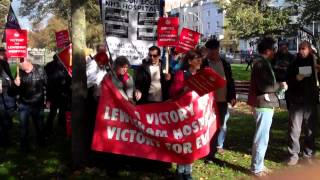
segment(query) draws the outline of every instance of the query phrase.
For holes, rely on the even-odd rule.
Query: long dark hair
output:
[[[194,50],[189,50],[185,55],[183,58],[183,63],[181,68],[182,70],[186,70],[190,67],[189,60],[192,60],[196,58],[200,58],[202,57],[201,52],[201,51],[193,49]]]

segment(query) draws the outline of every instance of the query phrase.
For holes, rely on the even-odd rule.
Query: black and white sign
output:
[[[148,48],[155,44],[157,39],[157,32],[156,34],[157,23],[159,19],[160,7],[160,0],[102,0],[102,12],[104,28],[105,28],[106,40],[114,60],[118,56],[123,55],[127,57],[132,65],[137,65],[141,64],[143,58],[147,56],[148,52]]]

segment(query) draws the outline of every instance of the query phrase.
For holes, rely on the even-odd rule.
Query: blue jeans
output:
[[[265,154],[268,146],[270,127],[271,127],[274,110],[270,109],[269,110],[271,111],[264,112],[260,111],[256,109],[254,116],[256,123],[256,127],[252,148],[252,152],[251,171],[254,173],[258,173],[264,170],[264,160]]]
[[[224,124],[221,124],[220,130],[217,141],[217,148],[223,148],[224,143],[227,131],[227,122],[230,116],[230,114],[228,110],[227,111],[225,115],[224,120],[225,121],[220,122]]]
[[[191,174],[192,172],[192,164],[177,164],[177,172],[181,174]]]
[[[37,142],[39,145],[43,145],[44,141],[43,131],[44,123],[44,109],[39,106],[30,105],[21,103],[20,105],[19,103],[20,123],[20,145],[22,149],[23,150],[27,150],[29,147],[28,134],[29,136],[29,118],[31,115],[31,117],[33,121],[36,133]]]

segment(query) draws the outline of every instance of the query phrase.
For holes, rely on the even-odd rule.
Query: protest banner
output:
[[[27,30],[15,29],[6,29],[6,53],[8,58],[26,58],[27,56]]]
[[[158,36],[157,42],[158,46],[176,46],[178,42],[178,36],[179,22],[179,18],[175,17],[161,17],[158,22],[157,33],[157,38]]]
[[[103,24],[105,32],[107,45],[111,54],[113,59],[121,55],[126,56],[129,60],[132,65],[140,65],[143,58],[147,57],[148,53],[148,48],[155,44],[157,38],[156,30],[159,17],[160,1],[149,1],[137,0],[133,1],[121,0],[104,0],[101,4],[102,16]]]
[[[55,32],[56,40],[56,44],[57,48],[63,48],[67,46],[68,44],[69,46],[70,40],[68,30],[61,30],[63,31]]]
[[[180,34],[180,36],[178,44],[176,50],[178,52],[184,53],[190,50],[195,48],[198,43],[199,39],[201,34],[198,32],[185,28],[183,28]]]
[[[58,57],[65,67],[68,72],[68,73],[72,78],[72,44],[71,44],[57,54]]]
[[[210,149],[210,139],[216,131],[219,123],[216,117],[216,111],[213,93],[206,94],[200,97],[197,93],[191,91],[176,99],[166,102],[134,106],[123,98],[110,79],[107,77],[102,81],[101,88],[101,94],[98,108],[92,146],[92,150],[106,152],[150,159],[168,162],[174,162],[183,164],[192,162],[207,155]],[[215,87],[218,88],[222,85],[221,83]]]

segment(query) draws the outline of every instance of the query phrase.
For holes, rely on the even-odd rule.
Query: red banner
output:
[[[68,30],[63,30],[55,33],[56,38],[57,48],[63,48],[70,44],[70,42]]]
[[[8,58],[26,58],[27,56],[27,30],[15,29],[6,29],[6,53]]]
[[[70,43],[70,45],[57,54],[59,58],[66,68],[70,76],[72,76],[72,57],[71,59],[72,55],[72,46]]]
[[[213,91],[218,88],[221,87],[225,86],[226,82],[223,78],[222,78],[215,72],[210,68],[206,68],[198,72],[193,76],[190,77],[186,82],[186,86],[187,86],[191,89],[197,92],[199,96],[201,96],[208,93]]]
[[[177,49],[178,52],[182,52],[183,53],[195,48],[198,43],[199,39],[201,34],[195,31],[185,28],[183,28],[181,32],[180,37],[178,44]]]
[[[178,36],[179,22],[179,18],[175,17],[161,17],[158,22],[157,30],[157,34],[158,40],[157,39],[158,46],[176,46],[178,41]]]
[[[218,123],[216,119],[215,106],[214,98],[212,92],[201,97],[195,92],[189,92],[173,101],[135,106],[124,99],[108,77],[103,80],[100,99],[98,108],[94,134],[93,138],[92,149],[98,151],[107,152],[150,159],[168,162],[185,163],[191,163],[196,160],[205,156],[209,153],[210,145],[210,140],[217,129]]]

